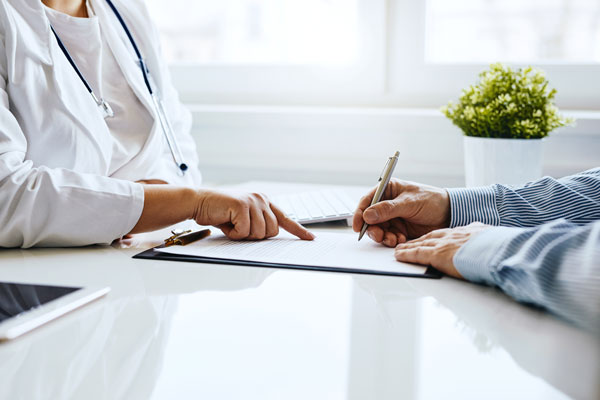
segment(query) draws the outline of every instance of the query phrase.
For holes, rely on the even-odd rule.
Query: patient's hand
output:
[[[231,239],[236,240],[248,239],[255,240],[269,238],[277,235],[280,227],[298,237],[305,240],[312,240],[315,236],[299,224],[288,217],[264,195],[256,193],[249,194],[245,193],[231,193],[216,191],[202,191],[193,217],[198,224],[215,226],[222,230],[225,235]]]
[[[457,278],[464,279],[454,266],[453,258],[458,251],[470,238],[484,230],[491,227],[480,223],[474,223],[467,226],[450,229],[442,229],[434,231],[414,240],[397,245],[395,252],[395,257],[399,261],[429,265],[446,274]]]
[[[389,182],[381,201],[375,205],[370,206],[375,190],[374,189],[361,199],[353,219],[353,230],[359,232],[365,221],[370,225],[367,232],[371,239],[386,246],[393,247],[408,240],[417,238],[432,231],[449,226],[450,218],[450,203],[448,193],[444,189],[394,179]]]

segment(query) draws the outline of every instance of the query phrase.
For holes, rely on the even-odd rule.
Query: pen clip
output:
[[[378,181],[379,183],[384,177],[385,171],[386,171],[389,165],[392,161],[393,157],[389,157],[380,174]]]
[[[176,229],[171,231],[172,235],[172,236],[164,240],[166,248],[167,247],[168,247],[175,244],[180,244],[179,238],[183,235],[191,232],[191,230],[188,230]]]
[[[205,229],[194,232],[190,230],[184,231],[180,229],[172,231],[173,236],[172,236],[165,240],[164,247],[167,247],[175,245],[179,245],[184,246],[191,243],[201,240],[211,235],[211,229]]]

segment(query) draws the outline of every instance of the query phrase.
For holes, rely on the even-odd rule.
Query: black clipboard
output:
[[[382,271],[362,270],[353,268],[337,267],[323,267],[307,265],[287,264],[260,262],[240,260],[183,255],[171,254],[154,250],[157,248],[152,248],[132,256],[136,259],[143,259],[169,261],[190,262],[213,264],[222,264],[238,266],[285,269],[319,271],[343,273],[407,277],[437,279],[441,278],[442,274],[432,267],[428,267],[424,274],[393,273],[386,271]],[[164,245],[156,247],[159,248],[164,247]]]

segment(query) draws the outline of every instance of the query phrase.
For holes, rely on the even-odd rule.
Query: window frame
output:
[[[352,67],[332,67],[174,63],[170,67],[173,82],[184,102],[201,104],[296,105],[325,106],[368,106],[436,108],[459,96],[463,88],[475,81],[478,74],[489,65],[478,63],[432,64],[425,61],[426,9],[426,0],[361,0],[359,4],[362,23],[361,27],[360,62]],[[558,90],[557,105],[565,109],[600,110],[600,64],[570,63],[535,63],[534,66],[544,69],[552,86]],[[527,65],[508,63],[515,67],[522,67]]]

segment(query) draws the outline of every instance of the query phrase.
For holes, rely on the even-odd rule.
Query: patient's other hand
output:
[[[399,261],[429,265],[448,275],[461,279],[463,278],[455,267],[453,259],[459,249],[471,239],[475,235],[486,229],[491,227],[480,223],[474,223],[467,226],[450,229],[443,229],[434,231],[419,238],[405,243],[399,244],[395,250],[395,257]]]

